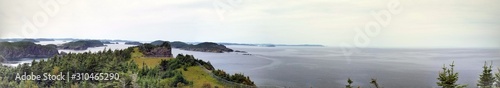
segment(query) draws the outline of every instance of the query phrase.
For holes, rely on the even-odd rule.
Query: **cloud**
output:
[[[58,14],[49,18],[48,24],[43,27],[38,27],[39,31],[32,37],[54,37],[61,38],[65,37],[109,39],[154,40],[160,39],[167,40],[196,41],[239,42],[248,43],[261,43],[320,44],[335,46],[343,42],[352,42],[356,33],[353,29],[358,27],[362,29],[367,22],[375,21],[371,14],[374,11],[387,10],[387,5],[391,0],[300,0],[292,2],[285,0],[240,0],[243,2],[226,2],[235,0],[186,0],[176,1],[166,0],[162,1],[158,0],[135,1],[131,0],[124,1],[120,0],[72,0],[68,4],[62,5]],[[391,24],[383,29],[380,35],[372,38],[372,42],[368,47],[500,47],[499,33],[500,9],[495,3],[500,3],[498,0],[446,0],[442,1],[428,0],[401,0],[401,6],[405,9],[400,14],[392,16]],[[5,38],[23,36],[21,28],[24,23],[21,19],[30,18],[38,12],[43,11],[37,2],[26,0],[0,0],[0,37]],[[219,5],[223,8],[215,8]]]

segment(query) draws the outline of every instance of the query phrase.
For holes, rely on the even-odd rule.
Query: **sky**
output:
[[[205,41],[218,42],[258,43],[293,44],[319,44],[336,47],[343,43],[357,47],[385,47],[408,48],[500,48],[500,11],[499,0],[296,0],[292,1],[286,0],[0,0],[0,38],[71,38],[94,39],[119,39],[143,41],[163,40],[174,41],[201,42]],[[372,15],[376,13],[383,13],[385,10],[391,16],[383,15]],[[382,19],[386,23],[381,23],[378,19]],[[366,25],[370,25],[367,31]]]

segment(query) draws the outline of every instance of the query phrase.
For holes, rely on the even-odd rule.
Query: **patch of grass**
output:
[[[207,88],[209,85],[210,87],[211,88],[215,88],[216,86],[219,88],[227,88],[216,79],[212,77],[209,73],[210,72],[206,72],[205,69],[199,66],[192,66],[187,68],[187,71],[181,68],[179,69],[175,69],[182,72],[182,76],[187,80],[192,82],[194,84],[192,84],[188,86],[184,86],[184,88]],[[132,57],[131,61],[132,59],[138,66],[138,68],[142,68],[144,65],[144,64],[151,68],[158,66],[160,64],[161,60],[170,60],[174,58],[162,57],[144,57],[144,55],[140,52],[139,48],[134,48],[134,53],[133,51],[131,55]],[[174,79],[170,78],[167,78],[169,79],[163,79],[162,78],[161,83],[168,83]],[[169,86],[167,85],[162,85],[165,86]]]
[[[157,67],[155,66],[159,65],[161,60],[169,60],[173,58],[165,57],[144,57],[144,56],[139,50],[139,48],[134,48],[134,52],[132,52],[131,56],[133,61],[138,65],[138,68],[142,68],[144,65],[144,64],[148,66],[150,68]]]
[[[150,68],[157,67],[155,66],[159,65],[161,60],[168,60],[172,58],[162,57],[141,57],[139,58],[135,58],[131,59],[138,65],[138,68],[142,68],[144,65],[144,64]]]
[[[203,86],[205,86],[210,85],[211,87],[209,88],[215,88],[216,85],[219,88],[224,88],[226,87],[214,78],[210,76],[210,74],[205,71],[206,70],[199,66],[192,66],[187,68],[187,71],[185,71],[182,69],[177,69],[179,70],[183,71],[182,72],[183,77],[188,80],[193,82],[192,87],[195,88],[203,88]]]

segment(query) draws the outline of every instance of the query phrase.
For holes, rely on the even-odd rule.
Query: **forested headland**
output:
[[[47,58],[52,57],[58,54],[58,49],[57,51],[56,45],[42,45],[36,44],[32,42],[22,41],[18,42],[0,42],[0,62],[3,61],[10,59],[30,58]]]
[[[57,47],[60,49],[64,49],[77,50],[85,50],[89,48],[90,47],[96,47],[105,46],[104,43],[98,40],[80,40],[76,41],[65,43]]]
[[[176,42],[171,42],[172,47],[177,48],[184,50],[193,51],[206,52],[221,53],[228,52],[232,52],[235,50],[226,47],[224,45],[211,42],[203,42],[198,44],[192,45],[194,44],[188,44],[183,42],[175,41]]]
[[[181,54],[174,57],[164,56],[160,57],[155,55],[160,53],[165,55],[172,54],[169,52],[162,52],[171,50],[170,44],[166,43],[158,46],[150,45],[143,45],[131,47],[121,50],[105,50],[92,53],[93,52],[77,53],[70,53],[63,55],[59,55],[52,57],[47,60],[35,61],[31,63],[22,64],[16,67],[0,66],[0,88],[72,88],[76,87],[87,88],[115,88],[117,87],[132,88],[138,87],[143,88],[169,88],[173,87],[188,88],[198,88],[202,87],[207,88],[223,88],[246,87],[256,87],[252,80],[251,82],[250,77],[240,74],[236,74],[230,75],[222,70],[215,70],[211,63],[200,60],[191,55],[183,55]],[[31,72],[35,75],[42,75],[45,73],[58,75],[59,74],[94,73],[115,73],[119,74],[119,79],[115,80],[73,80],[69,79],[63,80],[16,80],[16,76],[18,73],[23,74],[24,72],[31,73]],[[159,52],[154,52],[156,48]]]

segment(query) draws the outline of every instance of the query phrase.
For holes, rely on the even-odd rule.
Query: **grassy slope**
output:
[[[193,82],[193,86],[191,87],[197,88],[201,88],[204,86],[202,85],[208,84],[212,87],[210,88],[215,88],[216,85],[219,88],[226,88],[214,78],[209,75],[210,74],[206,72],[205,69],[199,66],[192,66],[187,68],[188,70],[186,71],[182,70],[183,76],[188,80]],[[180,68],[179,70],[181,70]]]
[[[192,87],[197,88],[201,88],[204,84],[208,84],[213,88],[216,86],[219,88],[226,88],[214,78],[209,75],[210,74],[206,72],[205,69],[199,66],[193,66],[186,68],[189,70],[185,71],[182,69],[176,69],[182,71],[183,77],[187,79],[189,81],[193,82],[193,85],[191,86],[186,86],[186,88],[190,88]],[[132,59],[138,66],[138,68],[142,68],[143,67],[143,63],[149,67],[151,68],[156,66],[159,65],[160,61],[163,60],[169,60],[173,58],[161,57],[144,57],[144,56],[141,52],[140,53],[138,48],[135,48],[133,53],[132,54]],[[166,81],[170,80],[172,79],[163,79]]]

